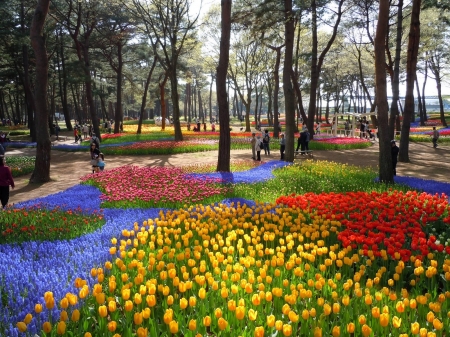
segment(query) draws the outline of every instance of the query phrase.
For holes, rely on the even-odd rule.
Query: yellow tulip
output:
[[[292,334],[292,326],[289,324],[285,324],[283,325],[283,329],[282,331],[284,336],[291,336]]]
[[[352,323],[348,323],[347,326],[347,332],[351,334],[353,334],[355,330],[355,324],[351,322]]]
[[[124,306],[125,310],[129,312],[133,310],[133,302],[129,300],[126,301]]]
[[[67,311],[63,310],[62,310],[60,314],[60,320],[63,321],[67,321],[68,319],[68,315]]]
[[[189,322],[188,326],[189,330],[194,331],[196,330],[197,326],[197,321],[193,319],[192,318]]]
[[[207,327],[211,325],[211,317],[209,316],[205,316],[203,319],[203,324],[206,328]]]
[[[266,321],[267,319],[267,326],[270,327],[274,327],[275,325],[275,316],[273,315],[268,315]]]
[[[315,327],[313,335],[315,337],[322,337],[322,329],[319,327]]]
[[[338,326],[334,326],[332,330],[332,336],[335,337],[339,337],[340,335],[340,327]]]
[[[254,309],[249,309],[248,314],[248,316],[251,321],[255,321],[257,317],[257,311],[253,310]]]
[[[163,319],[165,324],[169,325],[169,324],[173,319],[173,310],[171,309],[166,309],[165,313],[164,314]]]
[[[44,332],[48,334],[49,333],[51,332],[52,328],[52,326],[50,322],[47,321],[43,323],[42,328]]]
[[[254,336],[257,337],[264,337],[264,328],[261,326],[259,326],[255,328],[255,331]]]
[[[78,322],[80,318],[80,311],[77,309],[75,309],[72,313],[71,317],[71,321],[74,322]]]
[[[364,324],[362,327],[362,333],[364,337],[366,337],[370,336],[370,335],[372,331],[372,330],[368,325]]]
[[[18,322],[16,325],[20,332],[25,332],[27,329],[27,325],[23,322]]]
[[[57,328],[57,334],[59,335],[63,335],[65,333],[66,329],[66,323],[64,321],[60,321],[59,323],[58,321]]]
[[[411,323],[411,333],[413,334],[417,334],[415,335],[419,334],[419,332],[420,326],[418,322],[413,322],[415,323]]]
[[[331,306],[327,303],[325,303],[323,307],[324,313],[326,316],[330,315],[332,310]]]
[[[169,329],[172,334],[176,334],[178,331],[178,322],[177,322],[173,320],[169,323]]]
[[[134,314],[134,323],[137,325],[141,325],[143,321],[143,318],[142,313],[138,312],[137,312],[135,313]]]
[[[110,313],[111,311],[111,313],[116,311],[117,305],[115,301],[113,300],[112,300],[108,302],[108,309]]]
[[[147,328],[139,327],[137,331],[137,336],[140,337],[147,337],[148,335],[148,330]]]
[[[142,315],[144,319],[148,319],[150,317],[151,313],[151,309],[147,307],[142,311]]]
[[[443,323],[437,318],[435,318],[432,323],[433,323],[433,327],[437,330],[439,330],[443,329]]]
[[[389,314],[385,313],[382,313],[380,316],[380,325],[383,327],[387,327],[389,323]]]
[[[188,301],[187,299],[183,297],[183,298],[180,299],[180,307],[183,311],[188,305]]]
[[[27,325],[30,323],[33,317],[29,312],[25,317],[23,322]]]
[[[397,317],[398,316],[394,316],[392,322],[394,328],[398,328],[402,325],[401,324],[402,319]]]
[[[278,320],[275,322],[275,326],[276,330],[281,331],[283,328],[283,322],[280,320]]]
[[[100,305],[102,306],[99,306],[98,310],[100,317],[106,317],[108,313],[107,308],[105,305]]]
[[[242,320],[244,318],[245,314],[245,307],[243,306],[238,306],[237,308],[236,306],[236,310],[235,313],[236,317],[238,320]]]
[[[110,321],[109,323],[108,321],[107,327],[110,332],[114,332],[117,328],[117,323],[114,321]]]
[[[218,325],[220,330],[225,330],[227,328],[228,324],[228,323],[224,318],[220,317],[218,321]]]

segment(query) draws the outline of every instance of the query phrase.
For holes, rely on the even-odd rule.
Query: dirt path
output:
[[[91,172],[89,162],[89,154],[85,152],[65,152],[52,150],[51,156],[51,181],[44,184],[29,184],[30,175],[21,177],[15,179],[16,188],[10,193],[10,203],[16,203],[44,196],[62,191],[79,183],[81,177]],[[419,177],[425,179],[431,179],[446,182],[450,181],[449,177],[450,169],[450,146],[441,146],[433,150],[432,143],[410,143],[410,163],[398,163],[397,175]],[[150,156],[110,156],[106,159],[107,169],[129,164],[141,166],[179,166],[195,164],[217,163],[218,151],[205,152],[170,155]],[[357,150],[331,151],[314,151],[314,160],[325,160],[359,166],[365,166],[378,167],[378,145],[376,144],[370,148]],[[242,160],[251,158],[251,154],[250,150],[231,150],[231,160]],[[8,149],[6,156],[35,155],[35,149]],[[262,161],[279,160],[279,152],[273,152],[270,157],[262,155]],[[71,140],[63,143],[70,144]]]

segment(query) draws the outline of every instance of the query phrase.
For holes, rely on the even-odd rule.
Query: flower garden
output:
[[[2,223],[0,247],[0,336],[242,336],[450,336],[450,217],[448,199],[450,184],[407,177],[395,177],[397,185],[387,186],[376,182],[376,171],[328,162],[303,161],[301,165],[277,161],[264,163],[243,162],[233,163],[233,173],[215,173],[212,166],[203,165],[180,168],[156,168],[122,167],[83,177],[81,184],[54,195],[22,203],[0,214]]]

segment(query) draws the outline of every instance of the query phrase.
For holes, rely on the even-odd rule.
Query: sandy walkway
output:
[[[30,175],[21,177],[15,179],[16,189],[11,191],[10,203],[16,203],[59,192],[79,183],[82,176],[90,173],[89,154],[77,152],[73,153],[52,150],[51,177],[52,181],[44,184],[29,184]],[[446,182],[450,181],[449,177],[450,169],[450,146],[441,146],[434,150],[431,143],[411,143],[410,150],[410,163],[398,163],[397,175],[419,177],[425,179],[431,179]],[[180,166],[194,164],[216,163],[218,155],[217,150],[208,152],[155,156],[110,156],[106,159],[107,169],[129,164],[141,166]],[[376,144],[370,148],[357,150],[333,151],[314,151],[314,160],[325,160],[354,165],[378,167],[378,145]],[[252,154],[250,150],[231,150],[231,160],[237,160],[250,159]],[[35,149],[8,149],[6,156],[22,155],[35,155]],[[279,153],[273,152],[270,157],[262,155],[262,161],[279,160]],[[73,141],[67,141],[68,145]]]

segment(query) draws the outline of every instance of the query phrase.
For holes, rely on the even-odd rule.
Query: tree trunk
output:
[[[389,125],[392,139],[395,135],[394,131],[394,127],[395,123],[399,116],[399,111],[398,107],[399,103],[399,82],[400,62],[402,45],[403,13],[403,0],[399,0],[397,7],[398,7],[397,16],[396,45],[394,65],[392,83],[392,93],[393,93],[390,112],[390,117]]]
[[[406,74],[406,85],[405,106],[403,116],[403,120],[401,132],[401,138],[399,150],[399,156],[398,160],[401,162],[409,162],[409,137],[411,118],[414,113],[414,83],[416,76],[416,69],[419,46],[420,38],[420,14],[421,0],[414,0],[412,8],[410,28],[408,43]]]
[[[171,85],[171,94],[173,109],[173,124],[175,137],[175,141],[182,141],[183,137],[181,129],[180,118],[179,100],[178,85],[178,80],[177,76],[176,69],[169,69],[169,73]],[[175,56],[172,56],[172,64],[177,64],[177,60],[174,60]],[[175,51],[172,52],[175,54]]]
[[[122,87],[123,59],[122,50],[123,46],[120,40],[117,44],[117,71],[116,76],[117,74],[117,89],[116,87],[117,96],[116,101],[117,99],[116,109],[114,117],[114,132],[115,134],[120,132],[120,123],[123,122],[123,118],[122,95]]]
[[[446,129],[447,126],[446,120],[445,118],[443,102],[442,95],[442,88],[441,81],[440,77],[437,77],[436,80],[437,85],[436,86],[438,95],[438,99],[440,108],[440,118],[441,122]]]
[[[61,100],[64,117],[66,127],[68,131],[72,131],[73,130],[70,117],[67,100],[67,84],[68,86],[67,78],[67,74],[65,64],[64,47],[63,40],[62,27],[60,30],[60,38],[61,36],[60,46],[61,68],[62,68],[61,73],[62,88],[61,93]]]
[[[230,141],[231,143],[229,125],[229,107],[226,87],[228,66],[229,62],[230,36],[231,28],[231,16],[232,0],[221,0],[221,28],[220,51],[219,61],[217,69],[216,82],[216,87],[218,103],[220,128],[219,148],[218,155],[217,171],[222,172],[230,172]]]
[[[422,102],[422,98],[420,92],[418,80],[416,75],[415,82],[417,95],[418,99],[418,103],[419,115],[420,125],[424,125],[423,112]]]
[[[143,115],[144,115],[147,98],[148,90],[153,71],[156,65],[157,58],[155,57],[152,65],[148,75],[144,86],[144,90],[142,100],[140,112],[139,122],[137,132],[137,134],[141,134],[142,129]]]
[[[293,87],[291,79],[291,75],[293,63],[293,57],[294,35],[295,35],[294,28],[294,19],[292,11],[292,0],[284,0],[285,30],[284,34],[285,40],[285,52],[283,74],[283,87],[285,99],[285,114],[286,130],[285,134],[286,146],[285,160],[292,163],[294,160],[294,148],[295,118],[295,100]]]
[[[214,74],[211,74],[211,79],[209,95],[209,116],[211,122],[213,117],[212,112],[212,92],[213,84]]]
[[[278,101],[279,93],[279,85],[280,81],[279,76],[279,70],[281,58],[281,48],[283,47],[276,47],[278,48],[273,48],[276,52],[276,60],[274,68],[274,83],[273,98],[274,110],[273,108],[274,114],[274,138],[279,138],[279,108],[278,110],[279,105]]]
[[[375,48],[375,68],[376,90],[376,97],[378,112],[377,112],[379,127],[378,131],[379,135],[379,178],[381,182],[389,183],[393,183],[393,170],[391,154],[391,144],[390,146],[391,135],[389,132],[389,120],[388,116],[389,112],[387,97],[386,64],[385,45],[386,37],[388,33],[389,7],[389,0],[380,0],[379,9],[378,21],[374,46]]]
[[[39,0],[34,13],[30,31],[31,43],[35,54],[36,70],[35,100],[36,118],[36,152],[35,167],[29,182],[41,183],[50,181],[51,143],[47,123],[48,118],[47,101],[48,67],[48,57],[45,44],[43,29],[49,8],[50,0]]]

